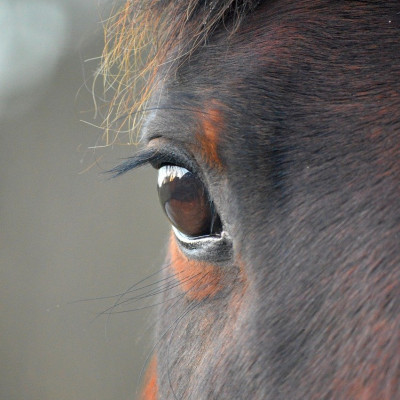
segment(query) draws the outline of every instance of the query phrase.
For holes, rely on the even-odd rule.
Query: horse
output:
[[[143,147],[112,171],[117,176],[149,163],[158,170],[158,190],[161,206],[172,226],[163,278],[153,356],[147,370],[141,399],[158,399],[355,400],[400,399],[400,4],[398,0],[378,1],[356,0],[219,0],[135,0],[127,2],[112,23],[106,45],[110,70],[119,64],[120,90],[113,103],[123,115],[140,119],[139,134]],[[148,57],[136,56],[141,47]]]

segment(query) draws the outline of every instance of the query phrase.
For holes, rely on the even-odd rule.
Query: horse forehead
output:
[[[265,97],[273,96],[274,90],[272,86],[268,88],[266,84],[280,79],[279,71],[301,60],[291,56],[290,47],[304,38],[301,32],[304,27],[298,22],[291,22],[290,27],[283,27],[285,18],[290,20],[290,15],[283,12],[281,17],[277,18],[273,14],[268,17],[262,9],[259,14],[244,23],[242,28],[232,36],[226,29],[221,29],[210,38],[208,45],[197,49],[172,77],[163,78],[164,71],[160,70],[159,86],[152,97],[150,113],[146,120],[143,136],[145,139],[158,132],[171,139],[192,145],[201,145],[204,153],[208,153],[214,164],[222,164],[216,153],[217,144],[226,137],[229,142],[222,145],[229,148],[234,130],[230,129],[230,125],[235,125],[238,120],[251,124],[252,120],[249,111],[253,111],[264,116],[269,112],[264,101]]]

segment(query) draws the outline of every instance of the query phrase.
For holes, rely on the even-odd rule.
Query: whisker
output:
[[[128,298],[113,305],[105,310],[99,313],[96,318],[102,315],[109,315],[112,310],[124,304],[131,302],[135,302],[141,300],[163,293],[184,283],[190,280],[195,278],[198,274],[190,277],[171,284],[167,284],[161,287],[154,289],[147,293],[141,295]],[[165,279],[174,279],[176,275],[173,275]],[[117,311],[112,313],[118,313]]]
[[[98,297],[81,299],[70,302],[67,304],[72,304],[76,303],[94,301],[115,298],[125,294],[140,290],[157,284],[168,279],[171,279],[171,277],[164,278],[160,280],[150,284],[137,288],[135,288],[135,286],[156,275],[160,273],[162,271],[161,270],[152,274],[138,282],[129,289],[121,293],[115,294],[116,295],[100,296]]]
[[[126,291],[120,294],[120,296],[118,296],[116,302],[115,300],[114,307],[115,307],[122,298],[133,289],[153,276],[157,275],[161,271],[166,268],[168,268],[169,264],[167,264],[159,270],[152,274],[140,280],[133,285],[129,287]],[[107,328],[110,321],[111,315],[109,314],[108,313],[107,318],[105,325],[105,335],[107,338]]]
[[[179,297],[181,297],[185,294],[180,294],[178,295],[162,301],[158,303],[155,303],[150,305],[137,308],[119,311],[111,311],[103,314],[119,314],[137,311],[154,307],[158,305],[161,305],[166,303],[167,302]]]

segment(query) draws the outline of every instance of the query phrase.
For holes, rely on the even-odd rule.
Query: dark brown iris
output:
[[[159,169],[158,184],[158,192],[160,201],[164,211],[172,224],[177,229],[188,236],[195,237],[211,235],[220,233],[221,229],[221,223],[219,218],[215,211],[203,184],[194,174],[184,168],[167,164]]]

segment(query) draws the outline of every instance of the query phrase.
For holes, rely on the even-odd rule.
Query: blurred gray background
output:
[[[0,315],[0,400],[99,400],[134,399],[141,369],[150,351],[154,320],[152,306],[136,312],[128,310],[146,307],[157,301],[155,295],[140,299],[140,294],[150,293],[152,286],[139,292],[138,302],[129,301],[112,310],[128,312],[99,315],[113,305],[118,297],[84,301],[80,300],[116,295],[158,270],[162,262],[168,227],[161,213],[155,189],[155,172],[147,168],[111,181],[103,172],[134,152],[134,146],[119,146],[95,151],[88,148],[97,143],[103,131],[79,120],[95,124],[92,94],[84,83],[94,74],[102,47],[102,26],[98,21],[107,17],[110,7],[106,0],[0,0]],[[156,282],[156,275],[142,285]],[[122,298],[132,297],[136,292]]]

